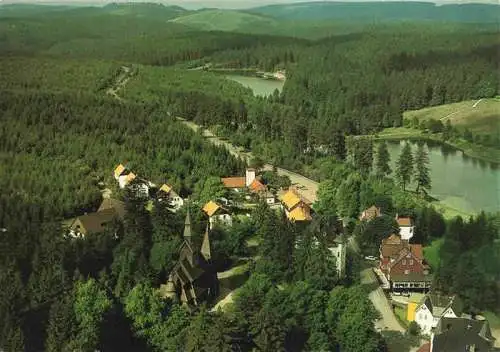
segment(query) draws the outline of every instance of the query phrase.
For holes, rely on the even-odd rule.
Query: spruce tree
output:
[[[398,182],[402,187],[403,190],[405,190],[407,184],[411,182],[411,178],[413,174],[413,158],[410,143],[406,142],[402,150],[396,165],[396,178]]]
[[[377,176],[382,177],[384,177],[391,174],[393,172],[392,171],[389,164],[390,162],[390,157],[387,146],[386,142],[382,142],[378,144],[377,149],[376,168],[376,172]]]
[[[432,189],[431,188],[431,184],[429,164],[429,159],[428,154],[423,145],[419,145],[415,157],[415,179],[417,183],[417,194],[421,188],[428,190]]]

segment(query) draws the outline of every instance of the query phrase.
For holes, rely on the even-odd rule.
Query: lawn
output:
[[[374,137],[377,139],[397,139],[414,138],[423,137],[423,132],[417,129],[404,127],[393,127],[391,128],[386,128],[380,132]]]
[[[440,261],[439,251],[444,242],[444,238],[433,240],[430,246],[424,247],[424,257],[426,261],[430,264],[433,270],[435,270],[438,268]]]
[[[394,312],[396,316],[396,317],[401,324],[405,329],[408,328],[409,323],[406,318],[407,316],[407,314],[406,309],[403,308],[395,305]]]
[[[456,209],[459,208],[467,208],[467,205],[463,206],[459,206],[460,199],[454,199],[449,197],[444,200],[440,200],[432,201],[431,204],[434,205],[437,210],[442,213],[443,217],[446,219],[452,219],[460,215],[462,218],[467,218],[474,214],[471,212],[466,212]]]
[[[490,133],[495,130],[494,126],[500,126],[500,99],[494,98],[489,99],[472,100],[438,106],[412,111],[408,111],[403,114],[404,119],[411,119],[416,118],[420,120],[425,120],[430,119],[441,120],[444,124],[448,119],[453,125],[467,127],[474,133]]]

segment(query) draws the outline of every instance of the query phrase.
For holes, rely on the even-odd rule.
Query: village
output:
[[[469,352],[486,351],[493,346],[494,340],[487,321],[484,317],[464,312],[459,296],[448,296],[432,290],[433,279],[430,265],[424,259],[422,243],[414,243],[415,224],[413,218],[396,214],[395,219],[399,227],[399,233],[393,233],[379,243],[379,256],[363,256],[362,261],[376,277],[378,288],[384,293],[378,297],[391,310],[382,312],[380,330],[390,329],[388,321],[384,321],[386,315],[396,316],[400,331],[404,325],[411,329],[418,329],[423,343],[417,352],[454,351],[466,342]],[[178,249],[178,259],[166,282],[158,290],[163,298],[177,299],[187,306],[193,307],[206,302],[212,302],[212,310],[223,309],[231,300],[237,286],[224,284],[239,268],[232,268],[225,272],[217,272],[212,262],[211,232],[219,226],[231,227],[237,217],[251,217],[250,210],[261,202],[278,212],[282,212],[291,223],[309,223],[316,215],[313,202],[303,196],[298,183],[276,190],[270,189],[256,168],[246,168],[244,175],[220,178],[220,182],[227,191],[227,197],[214,198],[203,204],[198,204],[206,219],[207,224],[203,234],[201,244],[193,241],[193,225],[189,209],[185,217],[182,244]],[[138,176],[125,165],[121,164],[113,170],[113,177],[119,190],[131,190],[136,197],[148,200],[153,199],[167,203],[171,212],[178,212],[192,200],[182,198],[167,182],[159,185]],[[70,238],[85,238],[88,234],[103,232],[108,224],[114,221],[122,221],[126,215],[124,202],[106,195],[97,211],[79,216],[66,222],[66,235]],[[340,279],[345,278],[347,255],[356,255],[356,251],[348,251],[354,240],[341,233],[329,241],[329,249],[335,258],[336,272]],[[362,211],[357,221],[367,224],[383,215],[383,209],[374,205]],[[248,244],[255,246],[259,243]]]

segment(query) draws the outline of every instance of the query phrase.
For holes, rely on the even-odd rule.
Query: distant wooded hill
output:
[[[478,23],[496,23],[500,17],[500,6],[493,4],[452,4],[439,6],[433,3],[424,2],[311,2],[309,3],[300,3],[276,5],[271,5],[250,9],[252,13],[261,14],[281,19],[296,20],[318,20],[331,19],[349,21],[384,21],[407,20],[425,20],[459,22]]]
[[[500,16],[500,6],[493,4],[453,4],[439,6],[433,3],[422,2],[305,2],[301,3],[271,5],[258,7],[243,11],[215,9],[204,9],[196,11],[190,11],[178,6],[165,6],[160,4],[140,3],[111,4],[101,7],[50,6],[25,4],[13,5],[0,5],[0,18],[8,18],[37,16],[41,17],[87,15],[113,15],[119,17],[147,18],[163,21],[173,21],[193,28],[205,30],[234,31],[269,34],[312,37],[304,34],[304,26],[311,30],[319,28],[331,35],[327,28],[333,26],[332,19],[337,23],[348,24],[373,23],[403,21],[431,21],[465,23],[497,23]]]

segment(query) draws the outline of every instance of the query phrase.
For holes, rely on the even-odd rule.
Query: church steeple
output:
[[[192,234],[191,223],[190,211],[189,208],[188,208],[184,226],[184,234],[183,234],[185,241],[191,244],[191,238]]]
[[[207,225],[200,251],[206,261],[210,261],[211,259],[211,248],[209,236],[209,226],[207,223]]]

